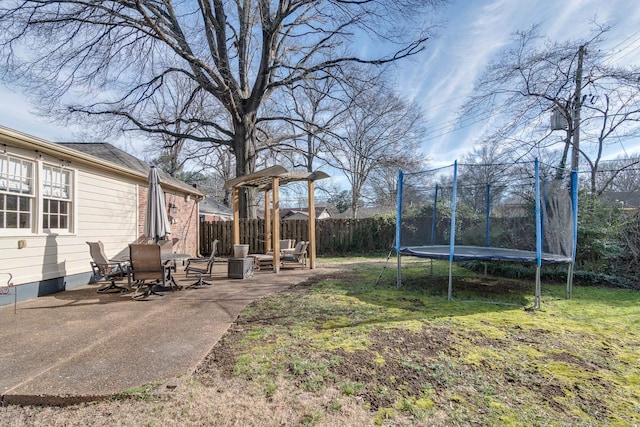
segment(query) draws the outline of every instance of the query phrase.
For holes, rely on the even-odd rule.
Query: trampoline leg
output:
[[[448,300],[451,301],[453,300],[452,293],[452,264],[450,261],[449,270],[449,274],[448,293]]]
[[[566,299],[571,299],[572,294],[573,280],[573,270],[574,266],[571,262],[568,267],[567,283],[566,294]]]
[[[402,284],[401,269],[401,255],[398,251],[397,256],[397,289],[400,289]]]
[[[540,268],[538,265],[536,268],[535,290],[535,298],[534,309],[539,309],[541,305],[541,294],[540,273]]]

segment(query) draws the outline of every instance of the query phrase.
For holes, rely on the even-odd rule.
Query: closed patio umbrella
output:
[[[170,225],[165,204],[165,200],[164,193],[160,185],[160,180],[156,168],[152,165],[148,178],[148,186],[147,205],[144,229],[144,234],[146,237],[153,238],[156,243],[162,238],[170,233]]]

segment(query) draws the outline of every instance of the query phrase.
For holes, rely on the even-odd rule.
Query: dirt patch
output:
[[[426,388],[438,388],[446,386],[446,362],[440,358],[454,356],[456,352],[452,346],[456,339],[448,328],[425,328],[417,332],[402,330],[375,330],[369,336],[370,342],[367,350],[346,351],[342,349],[337,349],[331,352],[312,353],[301,350],[297,353],[300,358],[319,361],[334,361],[328,364],[330,373],[324,380],[324,385],[338,388],[345,384],[356,384],[354,394],[364,401],[371,410],[392,407],[400,394],[407,396],[420,396]],[[195,377],[205,385],[211,385],[216,372],[229,378],[233,377],[237,360],[245,347],[242,341],[246,335],[240,330],[231,330],[198,368]],[[299,384],[307,380],[306,373],[300,373],[298,378],[290,369],[290,373]]]
[[[341,357],[342,363],[330,369],[342,380],[363,384],[362,390],[357,394],[363,398],[373,410],[392,406],[397,399],[397,392],[406,396],[420,396],[426,388],[437,388],[443,385],[441,368],[443,364],[439,357],[444,355],[449,356],[453,353],[451,331],[445,328],[425,328],[418,333],[405,330],[377,330],[370,334],[370,342],[368,351],[347,352],[343,350],[337,350],[336,354]]]

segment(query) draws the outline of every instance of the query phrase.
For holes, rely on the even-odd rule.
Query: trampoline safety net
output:
[[[415,173],[399,173],[398,210],[396,237],[396,249],[399,254],[454,260],[469,259],[497,259],[530,261],[572,263],[576,239],[575,216],[577,193],[572,191],[575,174],[559,179],[555,168],[534,161],[507,164],[453,164],[449,166]]]

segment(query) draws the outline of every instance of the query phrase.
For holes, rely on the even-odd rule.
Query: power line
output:
[[[622,57],[615,58],[616,56],[621,54],[624,50],[637,43],[640,43],[640,28],[617,44],[611,48],[612,51],[616,49],[627,42],[627,41],[632,40],[627,45],[616,52],[612,53],[609,57],[607,61],[609,64],[615,60],[619,60],[627,56],[639,48],[640,48],[640,45],[638,45],[631,50],[632,51],[625,53]],[[639,35],[635,39],[631,40],[635,35]]]

